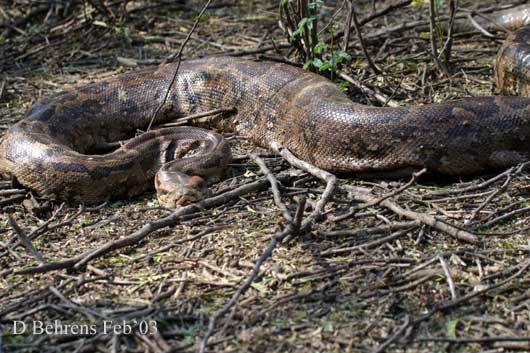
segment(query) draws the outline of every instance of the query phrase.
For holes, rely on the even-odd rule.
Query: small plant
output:
[[[349,63],[352,59],[350,55],[346,52],[342,50],[336,51],[330,51],[327,44],[319,42],[315,47],[315,53],[319,56],[308,60],[307,59],[304,65],[304,69],[309,69],[318,71],[320,73],[324,73],[328,71],[335,72],[340,65],[344,63]]]
[[[318,23],[321,19],[319,11],[323,4],[323,0],[281,0],[280,5],[280,25],[288,36],[288,40],[292,44],[304,63],[304,69],[311,70],[321,73],[334,73],[341,64],[351,61],[351,56],[346,52],[342,50],[334,50],[334,43],[328,44],[319,40]],[[330,31],[335,31],[335,25],[325,27]]]

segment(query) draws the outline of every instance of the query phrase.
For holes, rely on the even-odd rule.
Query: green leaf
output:
[[[316,58],[312,60],[312,65],[316,68],[320,70],[320,68],[324,65],[324,61],[318,58]]]
[[[253,289],[254,289],[263,294],[263,293],[267,293],[268,290],[266,286],[262,284],[258,283],[252,283],[251,285]]]
[[[415,6],[419,7],[424,5],[425,4],[425,0],[413,0],[411,6]]]
[[[333,332],[333,327],[332,323],[326,323],[324,326],[324,332]]]
[[[340,51],[336,53],[338,63],[345,62],[350,62],[352,59],[351,55],[344,51]]]
[[[318,7],[323,5],[324,4],[323,0],[315,0],[309,3],[308,4],[308,9],[312,10],[316,10],[317,8]]]
[[[333,68],[333,65],[331,61],[327,60],[328,61],[324,61],[318,68],[319,72],[324,72]]]
[[[93,20],[93,25],[101,27],[107,28],[108,26],[105,22],[96,20],[94,22]]]
[[[441,9],[442,9],[443,5],[443,0],[435,0],[435,11],[437,15],[439,14]]]
[[[308,20],[308,18],[303,18],[298,24],[297,28],[292,34],[290,38],[291,41],[298,37],[303,30]]]
[[[458,323],[458,319],[452,319],[454,320],[450,320],[447,324],[447,336],[450,338],[456,338],[456,327]]]
[[[298,26],[297,30],[299,31],[303,30],[304,26],[306,26],[307,22],[308,22],[309,18],[305,17],[307,18],[302,18],[298,24]]]
[[[338,85],[339,87],[342,91],[346,91],[350,88],[351,84],[350,82],[343,80],[341,81],[340,81]]]
[[[124,204],[124,202],[122,201],[119,201],[115,202],[111,204],[110,203],[110,208],[119,208],[123,206]]]
[[[327,49],[327,44],[323,43],[324,42],[319,42],[314,46],[313,50],[315,54],[320,55],[324,53]]]

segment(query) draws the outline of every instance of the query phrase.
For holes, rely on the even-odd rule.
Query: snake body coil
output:
[[[530,98],[496,96],[473,98],[433,105],[392,108],[372,107],[354,103],[334,84],[321,76],[282,63],[256,62],[224,57],[183,62],[166,101],[154,123],[160,124],[179,117],[220,108],[235,108],[236,114],[218,121],[213,125],[223,131],[235,131],[262,146],[269,147],[278,144],[288,149],[300,158],[329,171],[351,173],[379,173],[407,171],[424,167],[435,172],[456,175],[478,173],[488,169],[508,166],[530,159]],[[73,197],[85,202],[98,202],[110,196],[134,195],[146,189],[162,164],[172,161],[176,170],[201,175],[220,174],[230,160],[228,145],[220,135],[197,128],[172,128],[151,131],[130,140],[111,153],[99,154],[100,146],[127,139],[148,126],[155,110],[163,101],[176,69],[175,63],[123,74],[107,80],[71,89],[36,102],[26,116],[6,133],[0,145],[0,169],[14,175],[20,182],[45,196],[66,198]],[[496,76],[502,88],[526,92],[522,83],[529,80],[527,67],[529,28],[522,28],[508,39],[502,49]],[[189,156],[178,158],[187,150],[196,150]]]

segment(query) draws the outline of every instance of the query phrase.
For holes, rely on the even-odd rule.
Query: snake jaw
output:
[[[190,176],[177,171],[160,170],[155,177],[155,185],[157,192],[157,197],[161,206],[169,208],[177,208],[201,200],[207,195],[208,191],[206,187],[206,181],[199,176]]]

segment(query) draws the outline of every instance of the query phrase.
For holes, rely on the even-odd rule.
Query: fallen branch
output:
[[[381,69],[377,67],[371,58],[366,47],[364,39],[361,31],[361,27],[358,20],[353,4],[353,0],[352,0],[350,6],[350,11],[357,36],[358,41],[368,65],[374,74],[377,75],[383,74],[382,73]]]
[[[12,216],[8,214],[8,220],[10,224],[18,238],[20,242],[40,263],[45,263],[44,259],[42,255],[33,245],[23,229],[20,227]]]
[[[459,229],[456,227],[447,223],[442,222],[430,215],[407,210],[397,204],[390,199],[385,199],[380,204],[384,207],[399,215],[410,219],[419,221],[424,224],[448,234],[460,240],[471,243],[476,244],[480,243],[476,235],[464,230]],[[366,189],[354,186],[344,185],[344,188],[351,193],[353,198],[359,200],[369,203],[378,201],[378,198],[370,194]]]
[[[156,126],[156,128],[163,128],[170,127],[181,126],[194,121],[199,122],[204,122],[209,121],[220,115],[229,114],[233,114],[238,111],[234,108],[218,108],[220,109],[215,109],[204,112],[197,113],[193,114],[180,118],[174,120],[174,121]]]
[[[285,229],[274,236],[265,250],[257,260],[251,272],[232,297],[227,303],[210,318],[207,332],[201,341],[198,352],[200,353],[204,353],[209,339],[213,335],[218,320],[224,316],[237,302],[240,296],[246,292],[258,275],[261,267],[263,264],[272,254],[277,245],[281,243],[293,230],[292,224],[288,224]]]
[[[483,182],[478,184],[474,184],[466,187],[434,192],[427,194],[422,196],[422,199],[426,199],[436,197],[444,196],[472,191],[484,188],[506,176],[510,175],[514,176],[519,174],[523,171],[530,167],[530,162],[526,162],[513,167],[512,167],[497,175]]]
[[[277,180],[270,170],[267,167],[264,161],[260,157],[255,154],[251,154],[250,156],[258,165],[265,176],[266,176],[270,183],[273,195],[273,199],[275,204],[282,212],[283,217],[289,222],[291,223],[293,222],[293,218],[291,214],[284,203],[282,202]]]
[[[265,178],[244,185],[216,196],[189,205],[178,209],[168,216],[151,223],[147,224],[137,231],[130,235],[79,255],[62,261],[49,263],[39,266],[31,267],[13,271],[14,274],[23,274],[42,273],[60,269],[73,268],[78,269],[87,264],[92,260],[115,250],[138,243],[153,232],[163,228],[175,225],[181,217],[190,213],[198,209],[206,209],[218,206],[223,204],[230,200],[234,199],[251,192],[264,190],[268,186],[268,182]],[[287,180],[287,175],[283,174],[278,177],[281,179]]]
[[[376,88],[371,88],[365,85],[344,72],[338,72],[338,76],[357,87],[362,93],[374,98],[383,105],[391,107],[397,107],[401,105],[397,101],[393,100],[389,97],[381,92]]]
[[[411,179],[405,184],[399,188],[377,199],[372,202],[368,202],[352,208],[346,213],[340,216],[335,217],[331,217],[330,220],[335,222],[344,220],[356,214],[360,210],[376,206],[385,200],[400,194],[407,189],[416,183],[417,179],[422,175],[426,173],[427,169],[423,167],[423,169],[413,174]]]
[[[294,167],[301,169],[325,182],[326,186],[324,191],[320,199],[317,203],[312,213],[302,222],[301,229],[303,231],[310,229],[315,221],[321,217],[325,206],[331,197],[335,189],[336,183],[336,177],[332,174],[317,167],[312,165],[309,163],[299,159],[291,153],[288,149],[284,148],[277,143],[273,143],[272,149],[279,154]]]

